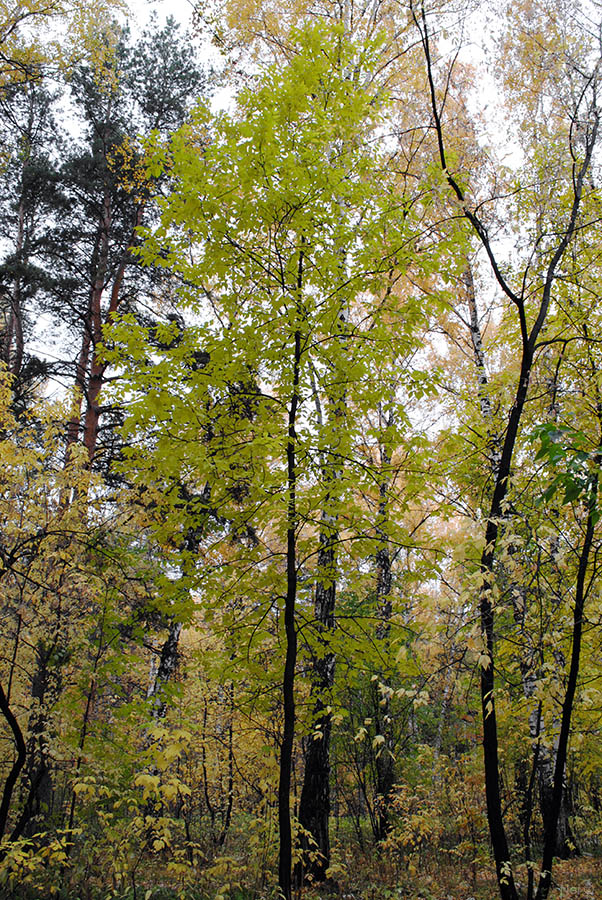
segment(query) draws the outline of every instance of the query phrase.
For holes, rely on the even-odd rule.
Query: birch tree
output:
[[[514,272],[502,263],[490,232],[489,213],[491,201],[476,202],[446,154],[445,95],[437,88],[437,60],[432,46],[430,12],[421,4],[411,6],[417,32],[424,51],[426,79],[431,98],[431,114],[438,142],[439,161],[454,203],[470,225],[485,254],[498,287],[508,303],[512,321],[519,334],[520,369],[514,377],[514,399],[506,413],[505,428],[486,521],[477,590],[481,630],[484,644],[480,670],[485,783],[489,828],[502,900],[516,900],[518,893],[513,874],[501,798],[498,730],[496,712],[496,574],[499,562],[501,530],[506,515],[516,451],[530,394],[530,385],[545,338],[546,324],[556,305],[558,279],[565,270],[569,248],[587,219],[599,124],[598,90],[599,70],[598,49],[594,41],[587,51],[578,47],[569,28],[562,33],[563,55],[558,55],[553,37],[559,36],[552,25],[560,11],[545,4],[535,7],[535,22],[544,21],[547,26],[541,52],[523,72],[520,83],[526,108],[533,113],[545,110],[546,123],[536,126],[537,141],[547,140],[546,167],[554,160],[554,192],[543,171],[541,145],[525,142],[532,188],[518,187],[521,211],[533,210],[525,222],[530,245],[522,268]],[[575,584],[573,637],[554,777],[553,800],[547,820],[540,877],[536,893],[538,900],[548,896],[562,793],[567,744],[580,655],[584,572]],[[524,53],[535,35],[529,24],[526,29],[515,28],[512,33],[515,44]],[[589,535],[585,536],[583,566],[587,568]]]

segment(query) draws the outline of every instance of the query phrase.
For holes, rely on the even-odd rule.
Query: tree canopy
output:
[[[599,10],[556,0],[538,0],[503,9],[421,3],[225,3],[197,5],[191,36],[170,20],[132,36],[115,5],[9,5],[0,12],[0,114],[3,239],[0,264],[0,569],[3,647],[0,657],[0,890],[10,897],[228,898],[327,894],[547,900],[578,884],[584,898],[600,872],[600,469],[602,438],[599,326]],[[225,54],[219,77],[201,57],[210,37]]]

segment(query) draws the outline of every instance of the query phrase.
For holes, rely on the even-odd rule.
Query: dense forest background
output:
[[[602,12],[597,1],[528,0],[493,5],[441,0],[252,0],[197,3],[188,33],[172,19],[129,30],[126,8],[108,0],[23,0],[0,3],[0,716],[0,895],[9,898],[168,900],[314,897],[535,900],[600,897],[602,810],[602,538],[599,491],[602,450],[601,164]]]

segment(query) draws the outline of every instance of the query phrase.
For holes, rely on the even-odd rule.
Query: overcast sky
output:
[[[164,21],[168,16],[172,16],[187,27],[190,23],[192,14],[195,4],[192,0],[125,0],[130,11],[128,17],[132,26],[144,26],[154,10],[160,22]]]

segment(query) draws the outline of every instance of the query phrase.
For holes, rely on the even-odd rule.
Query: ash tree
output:
[[[299,667],[306,653],[324,661],[331,653],[330,638],[313,604],[335,574],[324,563],[324,535],[337,549],[336,570],[353,578],[353,527],[365,514],[358,506],[359,487],[378,482],[358,448],[366,441],[364,413],[381,403],[396,405],[381,363],[415,341],[426,314],[423,300],[390,289],[410,268],[417,279],[433,274],[438,264],[437,241],[428,228],[429,191],[422,191],[419,202],[399,191],[395,163],[380,137],[387,97],[359,83],[357,72],[374,65],[374,46],[357,47],[344,38],[342,29],[319,24],[296,33],[288,65],[267,70],[252,87],[239,92],[235,114],[214,116],[200,103],[191,123],[166,143],[157,138],[150,176],[169,172],[173,191],[160,201],[161,224],[148,230],[139,255],[146,263],[173,271],[182,281],[180,304],[188,310],[188,327],[164,326],[164,351],[151,347],[152,331],[137,324],[134,316],[121,316],[107,334],[107,357],[127,369],[120,400],[127,406],[125,464],[130,475],[164,507],[160,533],[209,611],[217,609],[233,635],[229,672],[248,672],[279,695],[279,887],[285,897],[291,897],[294,844],[291,816],[291,772],[299,720],[327,748],[328,735],[316,715],[316,701],[327,716],[328,685],[314,683],[309,717],[299,702]],[[180,541],[194,523],[173,486],[174,475],[192,495],[211,485],[211,507],[229,524],[202,537],[192,554]],[[253,648],[272,647],[264,669],[253,664]],[[328,789],[318,797],[321,821],[329,819]],[[329,776],[328,759],[321,770]]]

